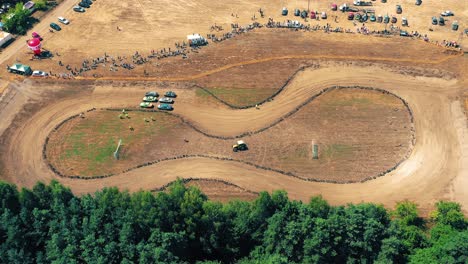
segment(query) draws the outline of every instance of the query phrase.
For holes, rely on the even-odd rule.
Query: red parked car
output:
[[[337,11],[338,7],[337,9],[337,4],[332,4],[331,7],[332,12],[333,11]]]
[[[348,20],[353,20],[354,18],[354,13],[352,12],[351,11],[348,15]]]
[[[316,15],[315,11],[311,11],[310,14],[310,18],[312,19],[316,19]]]
[[[34,32],[33,31],[32,36],[34,38],[38,38],[41,42],[43,39],[42,38],[38,33]]]

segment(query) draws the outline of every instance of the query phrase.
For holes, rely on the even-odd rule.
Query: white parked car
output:
[[[174,101],[172,98],[164,97],[158,100],[160,101],[158,102],[163,103],[167,103],[171,104],[175,102]]]
[[[31,76],[34,77],[47,77],[50,75],[46,72],[42,72],[44,71],[35,70],[37,71],[33,71]]]
[[[62,17],[58,17],[58,21],[66,25],[68,25],[70,23],[66,18]]]
[[[448,10],[443,12],[442,11],[441,16],[454,16],[454,13],[451,11]]]

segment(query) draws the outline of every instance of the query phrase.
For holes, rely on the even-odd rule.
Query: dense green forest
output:
[[[56,181],[46,185],[39,182],[32,190],[26,189],[18,190],[14,185],[0,183],[1,214],[0,229],[0,263],[240,263],[468,263],[468,222],[457,203],[439,201],[429,219],[423,219],[418,216],[416,205],[406,201],[399,203],[392,212],[379,205],[367,203],[343,206],[330,206],[322,197],[312,197],[309,203],[288,200],[286,192],[278,191],[271,194],[264,192],[253,202],[233,201],[225,204],[211,201],[197,188],[184,186],[179,180],[165,192],[155,193],[144,191],[134,193],[122,192],[114,188],[108,188],[91,195],[78,197]]]

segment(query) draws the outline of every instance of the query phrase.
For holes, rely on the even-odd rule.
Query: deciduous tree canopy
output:
[[[399,203],[394,211],[389,212],[383,206],[367,203],[343,206],[330,206],[322,197],[313,197],[308,204],[289,200],[285,191],[277,191],[270,194],[264,192],[253,202],[234,201],[224,204],[211,201],[197,188],[184,186],[179,180],[165,192],[154,193],[143,191],[134,193],[122,192],[114,188],[107,188],[92,195],[77,197],[67,188],[54,181],[47,185],[39,183],[31,190],[27,189],[17,190],[16,186],[0,182],[0,263],[243,263],[462,263],[468,263],[468,241],[467,220],[458,204],[444,201],[438,202],[431,218],[426,221],[418,216],[417,205],[407,201]]]

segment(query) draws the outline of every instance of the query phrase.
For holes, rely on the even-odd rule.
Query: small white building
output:
[[[190,35],[187,35],[187,39],[189,43],[190,46],[202,46],[208,44],[207,40],[200,35],[198,34],[194,34]]]
[[[1,47],[12,39],[12,35],[9,33],[2,31],[0,31],[0,47]]]

